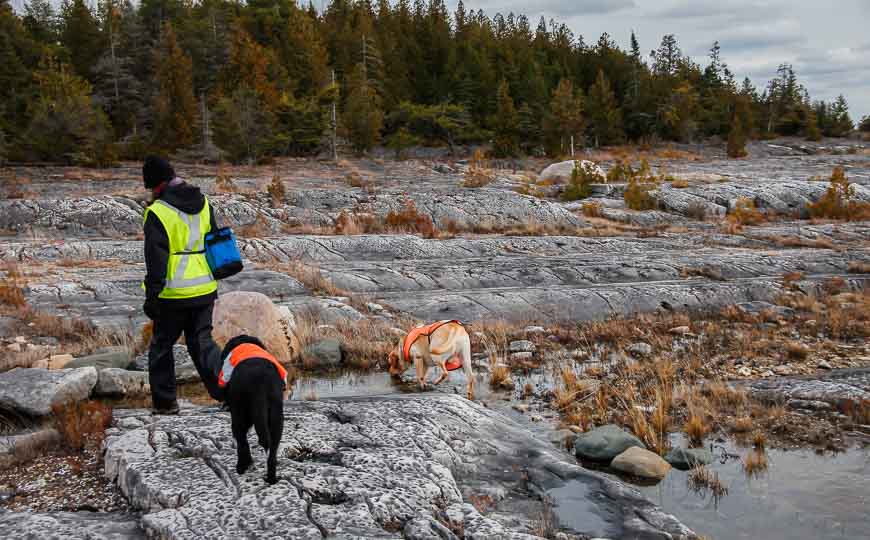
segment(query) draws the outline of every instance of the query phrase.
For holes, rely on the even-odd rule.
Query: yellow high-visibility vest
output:
[[[166,299],[181,299],[198,297],[212,293],[217,290],[217,283],[212,274],[206,259],[204,238],[211,228],[209,205],[207,198],[202,210],[197,214],[188,214],[162,200],[158,199],[147,208],[144,215],[146,221],[149,212],[153,212],[161,222],[168,236],[170,255],[167,266],[166,285],[158,297]]]

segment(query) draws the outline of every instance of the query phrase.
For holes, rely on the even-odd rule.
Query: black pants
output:
[[[222,401],[223,391],[218,385],[217,380],[221,365],[220,350],[212,338],[212,326],[213,302],[203,306],[174,308],[168,300],[161,306],[160,315],[154,322],[153,334],[149,352],[149,380],[151,388],[153,407],[158,408],[168,407],[176,398],[176,383],[173,347],[183,332],[189,354],[210,396],[218,401]]]

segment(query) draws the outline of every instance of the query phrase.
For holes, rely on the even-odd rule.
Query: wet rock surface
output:
[[[754,381],[747,384],[747,388],[750,394],[765,400],[777,402],[783,402],[797,400],[796,408],[813,408],[813,403],[824,403],[837,405],[845,401],[860,403],[864,401],[870,401],[870,369],[842,369],[818,374],[811,377],[794,377],[778,378]],[[816,404],[815,409],[824,408]]]
[[[106,473],[144,514],[141,523],[148,534],[169,538],[211,535],[239,537],[293,530],[296,538],[361,538],[450,538],[444,531],[461,525],[467,538],[534,538],[535,508],[539,511],[542,498],[549,498],[555,507],[590,516],[585,530],[566,528],[568,533],[616,538],[693,538],[692,532],[642,498],[632,487],[567,462],[550,446],[501,415],[455,396],[428,398],[378,398],[317,402],[292,402],[285,405],[285,431],[279,455],[279,482],[272,487],[263,482],[264,456],[255,452],[255,468],[241,477],[234,472],[235,452],[227,414],[211,409],[190,409],[178,417],[151,417],[143,412],[129,411],[107,438]],[[470,494],[495,493],[497,510],[483,516],[467,502]],[[571,502],[561,494],[574,485],[585,496]]]
[[[0,510],[0,529],[4,538],[30,538],[66,540],[137,540],[146,538],[144,530],[140,527],[138,516],[119,513],[87,512],[65,512],[43,513],[15,512]]]

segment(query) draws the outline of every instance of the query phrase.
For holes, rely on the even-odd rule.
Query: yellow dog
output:
[[[473,400],[474,380],[471,363],[471,348],[470,337],[462,324],[454,320],[445,320],[412,329],[397,345],[389,356],[389,373],[394,377],[400,376],[407,368],[412,361],[416,369],[416,377],[421,389],[425,389],[428,370],[432,367],[438,366],[442,373],[434,383],[439,384],[449,377],[449,372],[463,367],[467,380],[467,398]]]

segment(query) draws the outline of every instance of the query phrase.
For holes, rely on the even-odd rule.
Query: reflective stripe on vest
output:
[[[234,348],[232,352],[225,358],[221,369],[218,376],[218,383],[220,387],[224,387],[230,380],[235,367],[240,363],[251,358],[258,358],[266,360],[273,364],[277,369],[282,382],[286,384],[287,371],[278,361],[275,357],[260,347],[252,343],[244,343]]]
[[[204,255],[204,236],[210,229],[210,212],[207,198],[203,209],[197,214],[188,214],[162,200],[155,201],[146,211],[145,218],[149,212],[154,212],[163,225],[169,239],[170,257],[167,264],[167,281],[164,289],[160,294],[160,298],[186,298],[200,296],[211,293],[217,289],[217,284],[212,275]],[[178,245],[182,241],[179,236],[179,227],[185,227],[187,235],[185,245]],[[185,277],[193,261],[197,264],[196,275]]]

